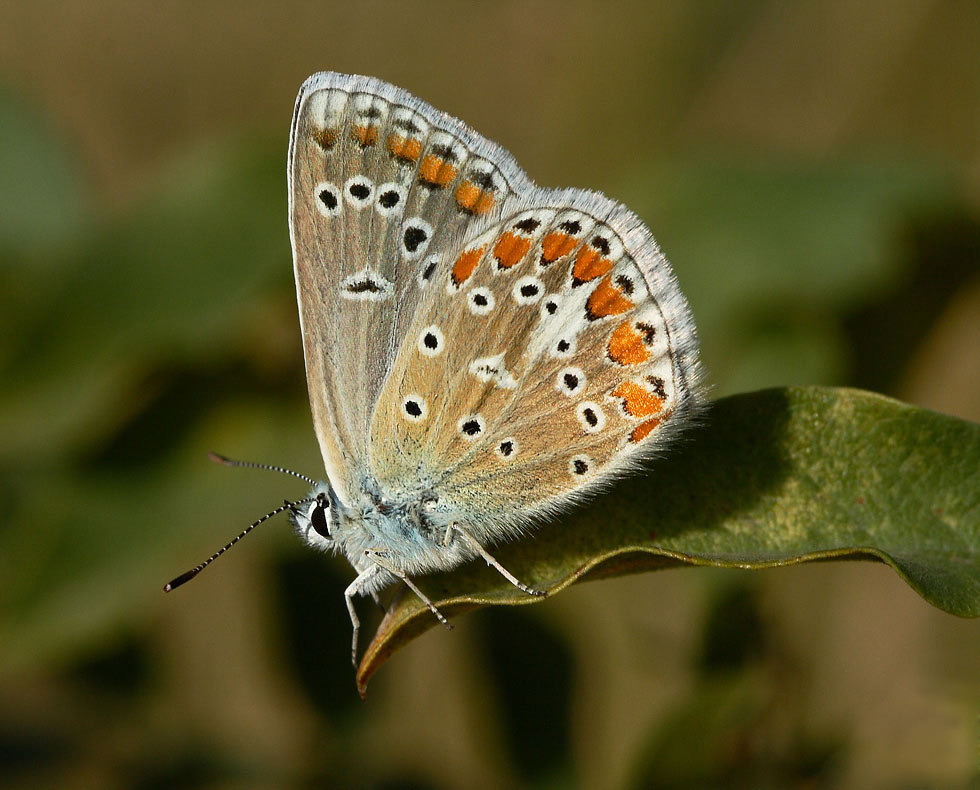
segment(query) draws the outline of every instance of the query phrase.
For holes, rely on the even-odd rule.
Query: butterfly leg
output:
[[[531,588],[524,584],[505,568],[467,531],[454,522],[450,526],[447,535],[450,529],[458,533],[474,548],[475,548],[484,560],[514,586],[526,593],[533,596],[546,596],[546,591],[539,590]]]
[[[357,667],[357,658],[358,640],[360,624],[353,601],[354,597],[360,594],[363,585],[378,572],[379,568],[377,565],[373,565],[360,573],[356,578],[346,589],[344,594],[352,625],[353,630],[352,639],[352,662],[355,668]]]
[[[405,574],[388,563],[385,559],[385,552],[374,549],[369,549],[364,552],[373,559],[377,565],[391,573],[405,583],[428,608],[439,621],[451,631],[453,626],[430,600]]]

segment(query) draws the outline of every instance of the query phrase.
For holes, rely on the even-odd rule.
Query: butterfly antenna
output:
[[[275,471],[289,475],[304,480],[312,486],[316,486],[316,481],[309,477],[297,472],[282,467],[271,465],[230,459],[214,452],[209,452],[208,456],[211,461],[229,467],[241,467],[261,469]]]
[[[215,560],[231,548],[250,532],[262,523],[284,511],[302,505],[312,503],[314,499],[310,498],[291,502],[287,501],[281,506],[260,518],[246,528],[234,538],[200,564],[170,581],[163,588],[165,592],[169,592],[186,583],[195,577]]]

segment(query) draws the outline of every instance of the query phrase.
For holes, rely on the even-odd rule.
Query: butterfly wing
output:
[[[643,223],[627,209],[594,192],[531,189],[506,217],[458,245],[437,270],[417,306],[374,412],[370,446],[372,469],[385,490],[396,492],[424,488],[437,494],[440,504],[481,538],[491,541],[526,526],[530,517],[547,514],[616,478],[662,447],[698,405],[697,341],[693,321],[670,267]]]
[[[514,194],[529,188],[525,175],[508,154],[461,123],[393,86],[372,78],[322,72],[309,78],[298,93],[292,126],[288,169],[290,230],[309,391],[315,427],[329,479],[343,501],[353,503],[367,474],[371,416],[428,280],[442,261],[466,239],[497,222]]]

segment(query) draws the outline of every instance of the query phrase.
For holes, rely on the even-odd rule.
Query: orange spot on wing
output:
[[[643,341],[643,337],[634,329],[630,322],[625,322],[615,330],[610,338],[607,348],[609,358],[621,365],[636,365],[647,361],[650,357],[650,353]]]
[[[470,277],[484,254],[486,247],[481,245],[481,247],[464,251],[457,259],[452,268],[451,275],[453,281],[457,287]]]
[[[553,232],[546,235],[542,241],[542,261],[547,264],[554,262],[559,258],[571,252],[574,248],[576,244],[576,239],[568,234],[560,232]]]
[[[453,165],[435,154],[428,154],[423,157],[419,167],[419,179],[426,184],[437,187],[444,187],[455,179],[458,172],[457,168]]]
[[[508,232],[502,235],[495,246],[493,254],[501,268],[511,268],[522,260],[531,247],[531,239]]]
[[[486,190],[467,180],[460,184],[455,193],[455,198],[460,208],[465,211],[474,214],[484,214],[492,208],[495,202],[495,196],[491,190]]]
[[[613,262],[606,258],[602,257],[600,252],[588,246],[583,246],[576,256],[572,272],[575,285],[593,280],[609,272],[613,266]]]
[[[388,149],[395,157],[401,160],[411,162],[415,162],[420,158],[422,150],[422,141],[416,138],[410,138],[394,134],[389,136],[388,141]]]
[[[632,432],[630,438],[630,442],[638,443],[647,437],[662,421],[663,417],[655,417],[636,426]]]
[[[323,150],[328,150],[332,148],[336,142],[337,138],[337,131],[334,129],[315,127],[312,132],[311,137]]]
[[[611,275],[607,275],[603,278],[590,295],[586,303],[586,316],[590,321],[626,312],[634,306],[633,302],[627,298],[619,288],[613,284]]]
[[[359,125],[352,127],[351,132],[352,137],[363,147],[369,147],[376,144],[378,137],[378,128],[374,125]]]
[[[664,402],[662,398],[631,381],[624,381],[612,392],[612,396],[624,399],[623,406],[627,414],[636,418],[648,417],[660,412]]]

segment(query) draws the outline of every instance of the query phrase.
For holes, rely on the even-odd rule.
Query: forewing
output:
[[[298,96],[292,125],[289,160],[290,228],[309,391],[315,426],[329,479],[344,502],[353,503],[367,470],[370,416],[428,280],[465,238],[498,221],[514,193],[529,188],[524,175],[508,154],[462,124],[394,86],[369,78],[324,72],[307,79]]]
[[[531,516],[547,513],[612,479],[658,449],[691,414],[697,402],[697,339],[689,310],[668,263],[642,222],[626,209],[600,195],[579,190],[534,190],[522,206],[458,246],[429,284],[415,312],[376,408],[371,431],[371,466],[384,487],[392,491],[417,486],[435,491],[442,505],[470,518],[469,527],[490,537],[492,525],[519,530]]]

